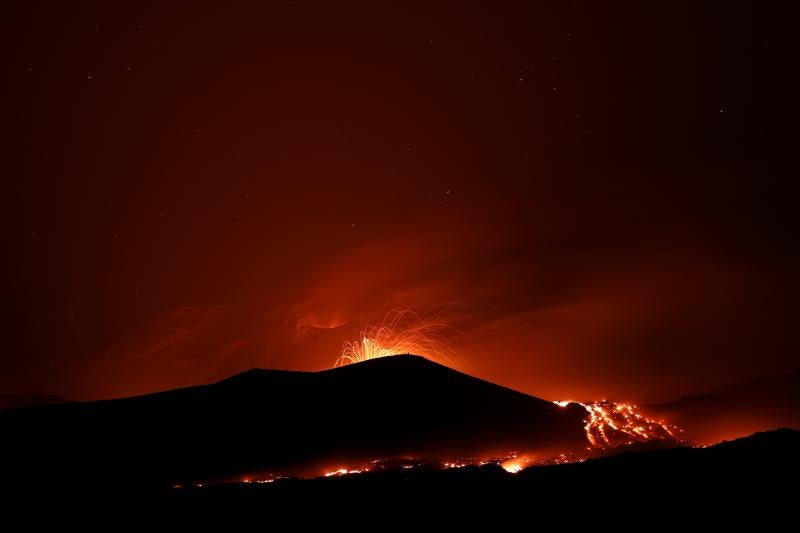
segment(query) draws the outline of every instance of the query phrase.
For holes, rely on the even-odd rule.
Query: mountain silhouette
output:
[[[0,413],[0,432],[4,435],[0,448],[0,466],[8,483],[22,483],[45,479],[61,479],[71,483],[152,487],[235,476],[257,471],[304,473],[301,469],[327,466],[333,461],[352,461],[398,456],[450,456],[508,451],[513,449],[561,451],[586,447],[582,421],[586,413],[579,405],[562,408],[546,401],[460,373],[418,356],[398,355],[320,372],[250,370],[217,383],[128,398],[16,409]]]

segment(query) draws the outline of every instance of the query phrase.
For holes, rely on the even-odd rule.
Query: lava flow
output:
[[[679,439],[675,434],[683,430],[663,421],[652,419],[641,413],[636,405],[631,403],[618,403],[608,400],[584,402],[557,401],[553,403],[563,407],[572,403],[577,403],[586,409],[587,415],[584,428],[588,440],[592,447],[599,449],[606,449],[635,443],[660,440],[667,441],[674,441]]]

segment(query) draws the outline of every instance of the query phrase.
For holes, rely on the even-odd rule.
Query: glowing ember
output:
[[[510,473],[515,474],[519,472],[525,468],[530,463],[530,459],[524,458],[513,457],[499,463],[502,468],[506,471]]]
[[[665,422],[649,418],[639,411],[635,404],[627,403],[618,403],[607,400],[586,403],[557,401],[553,403],[563,407],[571,403],[578,403],[586,409],[588,415],[584,422],[587,439],[594,448],[603,449],[640,442],[656,440],[676,440],[676,432],[681,430],[675,426],[671,426]]]
[[[391,311],[380,324],[363,327],[357,340],[344,342],[341,351],[333,366],[337,367],[383,357],[401,354],[418,354],[445,365],[452,366],[452,360],[445,354],[453,352],[443,339],[448,335],[453,333],[454,329],[437,318],[435,314],[423,316],[409,310]]]
[[[348,475],[364,473],[370,470],[367,468],[353,469],[342,468],[333,471],[325,472],[323,477],[343,476]]]

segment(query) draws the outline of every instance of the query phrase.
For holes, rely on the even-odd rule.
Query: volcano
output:
[[[258,471],[303,473],[301,469],[347,461],[359,461],[377,458],[426,456],[451,457],[521,450],[540,452],[578,450],[586,446],[584,427],[585,410],[577,404],[565,407],[460,373],[419,356],[397,355],[319,372],[300,372],[254,369],[213,384],[120,399],[23,408],[0,413],[0,431],[4,436],[0,460],[6,481],[13,483],[57,479],[69,483],[138,486],[162,486],[211,479],[222,479]]]

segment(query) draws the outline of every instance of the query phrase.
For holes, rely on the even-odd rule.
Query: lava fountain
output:
[[[438,319],[435,314],[431,316],[421,315],[409,310],[390,311],[379,324],[371,324],[363,326],[357,339],[344,342],[333,367],[337,367],[383,357],[401,354],[415,354],[423,356],[435,362],[452,367],[454,363],[449,355],[453,353],[453,348],[444,340],[456,332],[453,327]]]

